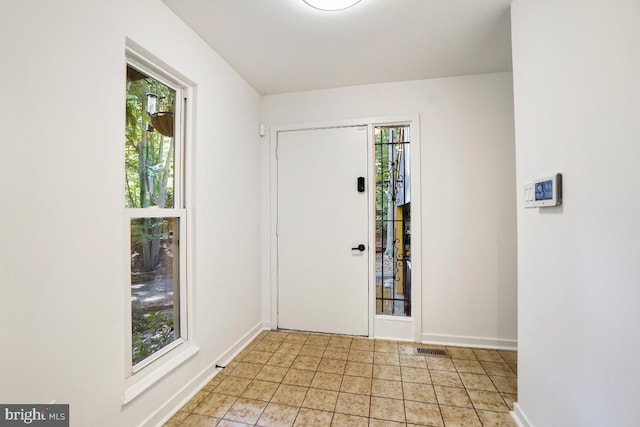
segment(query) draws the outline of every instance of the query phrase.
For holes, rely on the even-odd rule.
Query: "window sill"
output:
[[[143,376],[143,372],[134,375],[127,380],[127,387],[124,394],[122,405],[125,406],[142,394],[156,383],[199,352],[199,347],[185,344],[184,348],[177,348],[172,352],[166,355],[166,357],[158,360],[160,364],[154,367],[153,364],[145,368],[145,371],[149,370],[148,374]]]

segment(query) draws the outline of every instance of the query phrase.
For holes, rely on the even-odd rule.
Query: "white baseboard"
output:
[[[519,427],[533,427],[533,425],[522,411],[521,407],[516,403],[518,402],[514,403],[514,410],[510,413],[512,417],[518,426]]]
[[[161,426],[165,423],[183,406],[214,378],[221,370],[215,367],[219,365],[224,366],[229,362],[241,351],[261,332],[266,329],[262,321],[245,334],[217,359],[211,363],[190,381],[176,393],[163,405],[140,424],[140,427],[153,426]]]
[[[274,329],[271,322],[267,320],[263,320],[262,323],[262,330],[272,330]]]
[[[268,329],[263,322],[259,322],[253,329],[248,332],[229,348],[226,352],[221,355],[215,363],[222,366],[226,366],[234,358],[262,331]]]
[[[469,347],[508,350],[517,350],[517,340],[509,340],[486,338],[460,336],[456,336],[433,334],[422,334],[422,343],[425,344],[441,345]]]
[[[409,317],[409,318],[397,316],[376,315],[374,316],[373,331],[373,337],[376,339],[395,340],[402,341],[411,341],[415,340],[415,322],[413,318]]]

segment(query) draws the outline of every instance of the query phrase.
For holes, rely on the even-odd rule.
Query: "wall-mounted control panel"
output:
[[[544,207],[548,207],[559,206],[562,202],[562,174],[559,173],[551,176],[539,179],[524,185],[524,204],[525,208]]]

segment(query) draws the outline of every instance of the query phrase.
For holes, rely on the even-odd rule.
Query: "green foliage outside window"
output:
[[[134,365],[161,349],[175,340],[175,336],[173,328],[173,312],[170,310],[166,310],[155,312],[145,314],[144,310],[138,306],[132,307],[132,336],[133,340],[132,344],[132,359]]]
[[[125,183],[125,207],[130,208],[144,208],[154,206],[162,208],[174,208],[173,192],[175,138],[164,135],[155,129],[151,119],[165,117],[169,120],[173,120],[175,100],[175,91],[157,80],[147,76],[147,78],[127,82],[126,107]],[[150,95],[155,95],[157,101],[155,105],[155,111],[149,112],[149,108],[153,108],[149,101]],[[168,114],[165,116],[158,115],[161,113]]]

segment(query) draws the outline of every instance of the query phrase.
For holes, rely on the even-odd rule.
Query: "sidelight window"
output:
[[[393,126],[375,126],[376,214],[376,315],[411,316],[411,187],[410,164],[410,128],[407,124]]]

